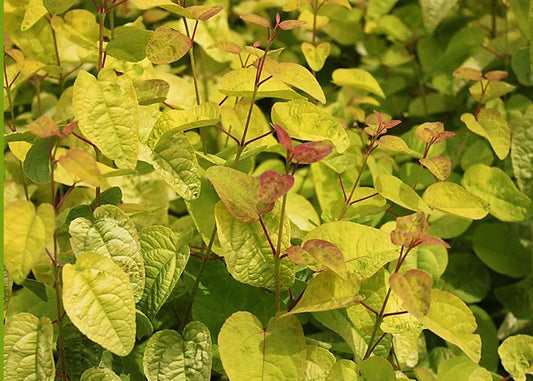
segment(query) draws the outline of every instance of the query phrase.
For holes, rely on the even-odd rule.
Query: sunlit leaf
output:
[[[385,94],[376,79],[368,72],[362,69],[354,68],[352,69],[336,69],[332,75],[332,79],[335,84],[339,86],[345,86],[352,87],[364,90],[381,97],[385,99]]]
[[[431,207],[444,212],[453,214],[462,217],[473,219],[483,219],[488,213],[488,204],[482,199],[461,186],[457,184],[449,182],[438,182],[429,186],[423,194],[423,198]]]
[[[429,310],[431,302],[431,290],[433,282],[431,276],[423,270],[408,270],[405,274],[397,273],[393,274],[390,278],[390,284],[393,291],[396,294],[403,300],[403,307],[415,317],[420,318],[426,315]]]
[[[476,119],[472,114],[462,114],[461,119],[471,131],[487,139],[498,157],[502,160],[507,156],[511,145],[511,135],[508,123],[498,110],[490,108],[483,108]]]
[[[176,61],[183,57],[188,51],[192,45],[190,38],[178,31],[167,26],[159,26],[154,32],[146,46],[146,55],[150,60],[152,62],[158,64],[168,64]]]

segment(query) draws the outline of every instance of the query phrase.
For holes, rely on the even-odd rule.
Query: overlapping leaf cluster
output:
[[[421,0],[252,0],[230,1],[112,0],[5,0],[4,83],[4,380],[289,380],[316,381],[367,380],[527,380],[533,373],[533,107],[530,91],[533,84],[533,2],[526,0],[493,1]]]

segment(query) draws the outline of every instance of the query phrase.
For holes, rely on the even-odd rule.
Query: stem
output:
[[[104,66],[104,60],[103,55],[104,47],[103,49],[104,37],[104,26],[106,10],[105,9],[104,0],[101,0],[100,5],[101,3],[100,7],[97,8],[98,12],[99,28],[99,32],[98,65],[98,71],[101,71]]]
[[[263,220],[261,216],[259,216],[259,221],[262,229],[266,237],[270,247],[275,258],[277,255],[277,251],[275,247],[274,246],[269,233]]]
[[[378,194],[377,192],[372,194],[358,199],[350,202],[350,205],[352,205],[359,202],[369,199],[378,195],[379,193]]]
[[[48,17],[46,18],[50,26],[52,34],[54,47],[55,54],[56,58],[56,62],[60,69],[59,74],[59,78],[58,78],[61,91],[62,92],[64,88],[64,78],[61,66],[61,62],[59,52],[56,33],[51,23],[51,18]]]

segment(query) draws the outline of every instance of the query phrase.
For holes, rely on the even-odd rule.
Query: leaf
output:
[[[143,106],[160,103],[165,101],[169,91],[170,87],[169,83],[161,79],[150,79],[134,83],[134,86],[136,93],[139,105]]]
[[[448,381],[467,380],[478,381],[491,381],[493,379],[489,371],[481,367],[464,356],[456,356],[441,362],[438,367],[438,381]]]
[[[124,356],[132,351],[135,340],[135,305],[133,293],[126,273],[110,259],[93,252],[85,252],[77,258],[76,264],[66,264],[63,269],[63,302],[65,310],[73,324],[90,339],[117,355]]]
[[[521,241],[519,234],[508,226],[500,223],[486,223],[480,225],[474,230],[473,237],[473,249],[476,254],[489,268],[498,273],[506,275],[510,277],[517,278],[530,275],[531,269],[523,264],[531,262],[531,253]]]
[[[323,42],[315,46],[307,42],[302,42],[301,49],[303,54],[309,67],[315,71],[320,71],[323,67],[327,58],[330,55],[331,47],[330,43],[326,42]]]
[[[533,277],[530,276],[515,283],[502,287],[496,288],[495,293],[496,297],[504,307],[508,310],[517,318],[527,320],[533,313]]]
[[[307,22],[306,21],[298,20],[284,20],[278,24],[278,27],[283,30],[292,30],[299,27],[307,24]]]
[[[25,175],[33,182],[37,184],[45,184],[51,182],[50,156],[47,139],[35,138],[33,144],[26,155],[23,166]],[[55,137],[54,140],[49,143],[51,147],[55,141]]]
[[[86,370],[82,375],[80,381],[121,381],[122,379],[118,376],[110,369],[106,368],[94,367]]]
[[[345,359],[339,359],[332,367],[327,377],[326,381],[353,381],[358,380],[359,376],[356,365],[353,361]]]
[[[533,141],[533,129],[529,128],[533,123],[533,107],[529,107],[522,117],[517,119],[513,124],[513,134],[511,146],[511,155],[513,172],[518,184],[519,189],[528,195],[533,196],[533,147],[529,142]]]
[[[461,186],[457,184],[449,182],[438,182],[429,186],[423,194],[423,198],[427,203],[431,207],[444,212],[453,214],[462,217],[476,220],[484,218],[488,213],[488,206],[485,201]]]
[[[183,337],[177,332],[170,330],[163,330],[156,333],[149,339],[144,351],[143,362],[143,368],[148,381],[194,380],[209,380],[211,373],[211,338],[208,330],[206,326],[199,322],[192,322],[186,325],[183,332]]]
[[[389,135],[385,135],[380,138],[378,142],[379,146],[383,148],[397,152],[407,153],[405,154],[411,155],[412,153],[408,146],[403,139],[397,136]]]
[[[56,15],[61,14],[67,11],[75,2],[75,0],[43,0],[43,4],[47,10],[51,13]]]
[[[181,58],[188,52],[192,45],[192,43],[189,37],[170,27],[166,26],[159,26],[154,32],[146,46],[146,55],[151,62],[157,64],[169,64],[179,60]]]
[[[477,82],[468,89],[474,99],[478,102],[486,103],[491,100],[496,99],[511,92],[515,90],[516,87],[508,83],[501,81],[494,82],[486,80],[482,80],[481,82]],[[486,88],[484,96],[482,98],[481,83]]]
[[[299,164],[311,164],[319,161],[323,159],[329,155],[332,151],[334,147],[332,143],[326,142],[310,142],[302,143],[296,146],[292,151],[293,156]]]
[[[385,94],[376,79],[368,72],[362,69],[354,68],[350,69],[337,69],[332,72],[332,81],[338,86],[343,86],[352,87],[364,90],[381,97],[381,98],[385,98]]]
[[[147,141],[147,145],[153,149],[163,134],[171,130],[177,129],[181,131],[184,131],[196,128],[214,125],[220,120],[220,112],[217,104],[210,102],[206,102],[187,110],[169,110],[162,113],[156,121]]]
[[[356,274],[359,279],[362,280],[370,277],[379,270],[382,266],[398,257],[398,249],[390,240],[389,234],[383,231],[368,226],[346,221],[337,221],[323,224],[308,233],[303,239],[304,242],[313,239],[318,239],[325,240],[332,243],[343,253],[345,262],[349,273]]]
[[[259,201],[265,204],[271,204],[284,195],[291,189],[294,184],[294,176],[287,174],[281,175],[274,171],[266,171],[260,175],[259,181],[260,185],[258,195]]]
[[[431,304],[427,315],[419,320],[423,323],[425,327],[446,341],[457,346],[473,361],[477,363],[480,359],[481,353],[481,340],[479,335],[473,333],[477,327],[475,319],[469,308],[457,297],[445,291],[434,289],[431,292]]]
[[[30,0],[27,4],[25,8],[24,18],[21,24],[21,31],[25,31],[29,29],[33,26],[43,17],[48,13],[47,9],[43,6],[43,0]]]
[[[245,21],[254,24],[267,28],[270,28],[270,24],[268,20],[258,15],[249,13],[250,14],[246,14],[240,15],[240,18]]]
[[[389,362],[384,358],[375,356],[362,361],[359,365],[359,369],[365,381],[396,381],[394,370]]]
[[[395,176],[386,174],[380,174],[375,180],[375,188],[382,196],[407,209],[415,211],[422,211],[429,214],[430,210],[424,199],[423,201],[414,190]]]
[[[316,272],[326,268],[331,270],[344,280],[347,280],[348,276],[346,266],[342,252],[333,244],[325,240],[313,239],[305,242],[303,247],[297,246],[293,246],[287,249],[287,255],[294,263],[306,265]]]
[[[329,270],[317,275],[310,280],[301,298],[294,308],[288,312],[292,314],[307,312],[315,312],[332,310],[349,306],[359,302],[362,298],[357,295],[359,290],[359,279],[354,275],[350,273],[345,281],[333,272]]]
[[[170,229],[164,226],[159,225],[155,225],[142,229],[139,235],[139,239],[145,267],[146,278],[145,285],[142,297],[138,304],[138,308],[145,312],[150,319],[154,319],[157,313],[171,294],[179,279],[186,265],[189,258],[189,250],[187,246],[180,247],[176,246],[178,239],[175,233]]]
[[[74,182],[78,182],[82,181],[96,187],[98,187],[106,183],[106,181],[97,165],[97,162],[91,154],[85,150],[76,148],[71,148],[66,153],[66,154],[59,157],[58,162],[73,178]]]
[[[329,140],[334,144],[338,152],[343,152],[349,147],[349,140],[344,128],[337,119],[315,105],[305,100],[294,100],[294,101],[274,103],[271,113],[272,121],[286,129],[290,136],[297,139],[315,141]]]
[[[453,76],[457,78],[467,79],[477,81],[481,81],[482,79],[482,73],[481,71],[474,68],[461,66],[463,67],[458,68],[453,72]]]
[[[314,381],[325,380],[329,372],[336,361],[336,359],[334,355],[326,349],[318,346],[312,345],[307,345],[306,354],[306,368],[304,378],[307,381]]]
[[[152,39],[154,32],[142,29],[136,26],[131,26],[125,25],[115,29],[113,38],[106,46],[106,53],[110,56],[124,61],[133,62],[141,61],[146,58],[147,54],[146,52],[148,43]]]
[[[201,184],[195,152],[186,135],[178,129],[174,129],[163,134],[153,149],[151,158],[153,162],[153,166],[165,181],[179,196],[188,201],[198,198]]]
[[[207,178],[213,185],[218,195],[228,210],[236,218],[245,222],[253,222],[258,220],[259,212],[259,192],[260,184],[258,179],[237,170],[228,167],[216,166],[212,166],[207,169],[206,174]]]
[[[227,375],[232,381],[263,380],[299,380],[303,379],[306,366],[306,345],[303,330],[297,318],[293,316],[281,316],[271,319],[265,329],[261,323],[255,316],[247,312],[237,312],[228,318],[222,328],[218,340],[220,357]]]
[[[114,161],[119,168],[126,169],[132,169],[136,167],[139,144],[139,114],[137,100],[133,84],[126,74],[116,77],[111,69],[101,71],[98,80],[85,71],[80,71],[74,84],[73,105],[75,117],[79,121],[78,125],[83,135],[98,147],[102,153]]]
[[[325,96],[321,87],[317,80],[309,71],[299,64],[291,63],[279,63],[271,59],[267,58],[264,63],[263,68],[264,72],[278,79],[288,85],[303,91],[322,103],[326,102]]]
[[[533,204],[530,198],[518,190],[513,182],[507,174],[501,169],[494,167],[490,167],[483,164],[479,164],[469,167],[466,171],[461,181],[463,185],[468,191],[482,199],[488,203],[490,213],[499,220],[508,222],[525,220],[533,215]]]
[[[215,209],[215,215],[218,235],[228,270],[233,277],[238,281],[258,287],[265,287],[271,290],[275,290],[275,258],[259,222],[243,222],[233,217],[224,204],[218,203]],[[266,228],[269,232],[272,241],[277,244],[281,209],[279,203],[271,213],[267,214],[262,217]],[[280,281],[282,290],[288,289],[294,283],[294,266],[288,258],[282,258],[280,265]],[[282,241],[282,253],[289,244],[290,232],[290,223],[285,217]]]
[[[465,123],[469,130],[483,137],[488,140],[498,157],[502,160],[508,155],[511,144],[511,135],[509,125],[505,119],[498,110],[490,108],[483,108],[476,119],[473,114],[463,114],[460,119]]]
[[[402,299],[404,308],[410,313],[417,318],[421,318],[427,314],[429,310],[431,302],[431,290],[433,283],[431,276],[425,271],[413,269],[408,271],[404,274],[398,273],[391,275],[390,280],[390,284],[392,291]]]
[[[52,206],[48,204],[44,204],[36,210],[31,202],[19,200],[6,205],[4,211],[4,221],[16,221],[16,223],[6,223],[4,227],[4,264],[10,276],[16,284],[22,284],[32,268],[36,260],[44,250],[48,241],[47,230],[40,215],[44,212],[44,209]]]
[[[533,337],[522,334],[509,337],[501,344],[498,350],[503,366],[508,373],[517,381],[526,381],[526,374],[533,375],[533,366],[531,365],[533,362]]]
[[[89,220],[83,217],[77,218],[70,223],[69,230],[72,249],[78,258],[85,252],[93,252],[112,259],[128,276],[136,301],[140,301],[145,284],[145,270],[138,236],[135,226],[125,213],[117,207],[110,205],[103,205],[94,210],[94,220]]]
[[[437,27],[441,22],[447,15],[451,9],[455,6],[458,0],[421,0],[422,14],[423,23],[426,30],[431,34],[434,32]]]
[[[48,381],[53,381],[55,378],[55,366],[53,354],[53,329],[51,321],[47,317],[39,318],[29,313],[19,313],[7,321],[5,328],[4,341],[4,368],[3,375],[6,380],[21,381],[25,380]]]
[[[419,162],[425,167],[439,180],[444,181],[450,176],[452,168],[452,164],[449,159],[441,156],[435,156],[429,159],[419,159]]]
[[[40,116],[40,117],[26,125],[26,129],[36,136],[43,138],[48,138],[54,136],[60,136],[59,128],[56,122],[52,119],[45,115]]]

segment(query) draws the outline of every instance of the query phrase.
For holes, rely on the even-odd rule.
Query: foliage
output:
[[[205,0],[4,0],[5,17],[4,66],[4,380],[124,380],[137,381],[204,380],[393,381],[531,380],[533,373],[533,116],[533,0],[367,0]]]

